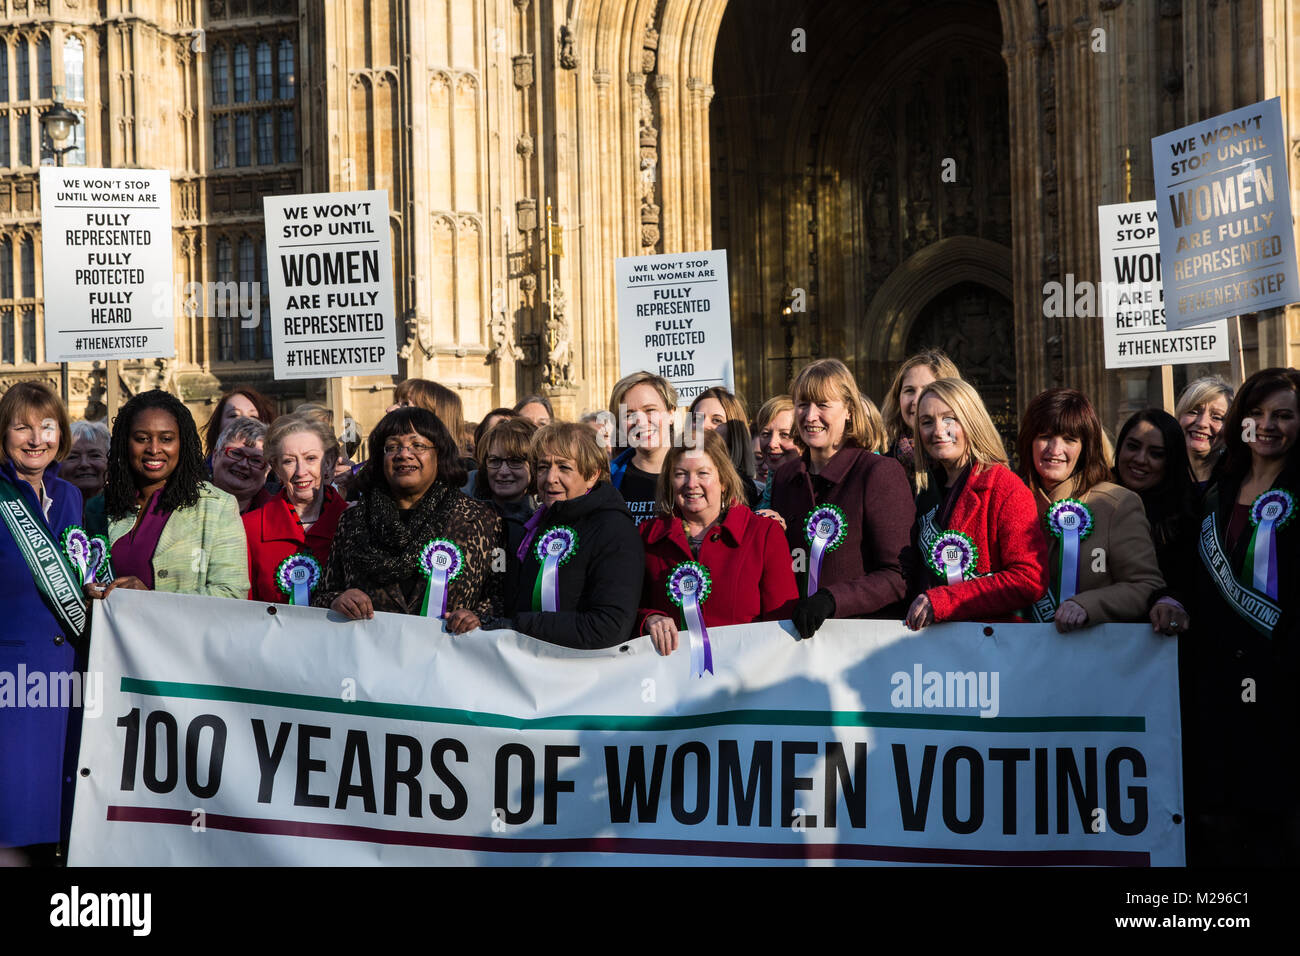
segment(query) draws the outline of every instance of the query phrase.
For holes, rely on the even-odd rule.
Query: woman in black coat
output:
[[[1274,368],[1260,371],[1245,382],[1233,402],[1221,434],[1226,447],[1207,490],[1197,544],[1199,558],[1193,590],[1192,632],[1179,639],[1186,658],[1182,692],[1189,863],[1195,865],[1295,865],[1300,862],[1300,755],[1295,733],[1300,724],[1300,600],[1300,448],[1300,371]]]
[[[1173,633],[1187,627],[1191,590],[1194,586],[1196,573],[1196,537],[1199,521],[1193,507],[1194,491],[1184,434],[1176,419],[1162,409],[1148,408],[1133,414],[1121,428],[1116,444],[1115,482],[1137,493],[1142,500],[1164,586],[1155,592],[1150,602],[1150,619],[1155,630],[1162,633]]]
[[[506,595],[507,617],[486,626],[508,627],[547,642],[577,648],[595,649],[614,646],[631,638],[639,606],[644,568],[643,544],[620,493],[609,482],[608,459],[593,430],[584,424],[549,424],[537,432],[531,445],[533,468],[543,505],[529,522],[517,555],[521,562],[518,583],[513,594]]]

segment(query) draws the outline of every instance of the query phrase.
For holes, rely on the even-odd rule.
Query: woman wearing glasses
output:
[[[384,416],[369,437],[369,460],[358,476],[361,500],[342,515],[321,584],[310,600],[315,606],[328,607],[352,620],[371,618],[376,610],[446,619],[447,631],[459,634],[479,627],[481,620],[501,614],[500,576],[491,570],[495,550],[505,546],[501,520],[488,505],[471,499],[459,491],[466,478],[454,439],[435,414],[417,406],[398,407]]]
[[[266,486],[269,473],[269,467],[263,451],[268,425],[252,417],[240,417],[232,420],[221,433],[216,444],[212,461],[213,484],[236,498],[241,516],[264,505],[274,497]]]
[[[530,443],[538,428],[531,420],[521,417],[513,417],[498,422],[485,432],[476,443],[478,467],[475,473],[473,497],[487,504],[502,518],[507,541],[504,595],[514,594],[518,579],[520,562],[516,554],[526,532],[526,523],[536,511],[539,505],[530,458]]]

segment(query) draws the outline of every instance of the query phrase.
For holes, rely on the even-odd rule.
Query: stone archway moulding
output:
[[[891,368],[906,357],[908,334],[927,304],[944,291],[959,283],[969,281],[984,285],[1013,301],[1012,253],[1009,248],[985,239],[967,236],[957,236],[940,240],[918,251],[896,268],[873,298],[864,318],[866,347],[859,357],[868,382],[878,377],[882,368]]]

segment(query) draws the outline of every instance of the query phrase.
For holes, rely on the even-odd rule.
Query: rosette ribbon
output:
[[[309,606],[311,592],[315,590],[322,576],[320,565],[313,555],[303,553],[291,555],[282,561],[277,568],[275,579],[278,587],[289,599],[290,604],[296,606]]]
[[[90,538],[86,582],[110,582],[113,578],[110,561],[110,548],[107,538],[102,535],[97,535]]]
[[[945,580],[947,584],[952,585],[974,577],[978,559],[978,548],[970,537],[962,532],[949,530],[938,537],[926,555],[927,561],[938,577]]]
[[[1058,605],[1071,598],[1078,591],[1078,573],[1080,557],[1080,542],[1090,534],[1094,526],[1093,516],[1085,504],[1079,500],[1067,498],[1053,504],[1047,512],[1046,520],[1049,533],[1061,541],[1061,557]]]
[[[825,554],[836,549],[846,537],[847,520],[843,511],[836,505],[821,505],[811,511],[805,523],[805,534],[810,544],[809,569],[807,595],[812,596],[818,589],[822,562]]]
[[[421,610],[423,616],[445,617],[447,610],[447,591],[450,582],[460,575],[465,565],[464,557],[458,546],[450,539],[438,538],[428,542],[421,552],[419,559],[419,569],[428,579]]]
[[[533,606],[535,610],[553,612],[559,610],[559,587],[558,574],[560,566],[569,561],[578,549],[578,535],[572,527],[560,525],[549,529],[540,536],[535,547],[535,552],[540,568],[534,585]]]
[[[72,565],[76,568],[82,583],[86,583],[91,553],[91,539],[87,532],[79,526],[74,525],[69,527],[63,532],[61,541],[64,552]]]
[[[681,609],[690,644],[691,673],[695,677],[702,677],[705,672],[713,673],[713,661],[707,629],[702,616],[701,605],[708,597],[711,591],[711,579],[708,569],[698,562],[690,561],[677,564],[670,572],[666,586],[669,599]]]
[[[1289,491],[1274,488],[1262,493],[1252,502],[1249,518],[1254,528],[1242,572],[1242,581],[1273,599],[1278,599],[1277,542],[1277,532],[1292,520],[1296,511],[1296,503]]]

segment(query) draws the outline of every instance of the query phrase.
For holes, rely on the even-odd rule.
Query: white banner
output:
[[[726,249],[700,252],[621,258],[615,260],[619,330],[620,376],[646,370],[670,380],[684,405],[708,388],[720,385],[734,391],[734,378]]]
[[[46,362],[83,361],[175,356],[173,261],[170,172],[163,170],[41,166],[40,179]]]
[[[1098,206],[1105,354],[1106,369],[1228,361],[1226,319],[1172,333],[1166,327],[1166,322],[1156,204],[1154,200]]]
[[[716,674],[692,680],[686,650],[660,658],[645,637],[608,651],[574,652],[507,631],[446,636],[437,621],[379,613],[370,622],[344,622],[322,610],[146,592],[117,592],[96,608],[90,667],[104,676],[103,716],[84,721],[70,860],[74,865],[639,864],[812,862],[914,864],[1147,866],[1183,864],[1176,644],[1140,625],[1102,626],[1062,638],[1050,626],[952,624],[914,635],[894,622],[829,621],[812,641],[795,641],[786,622],[711,629]]]
[[[275,379],[292,379],[398,373],[393,270],[390,241],[388,191],[367,191],[263,197],[264,206]]]

